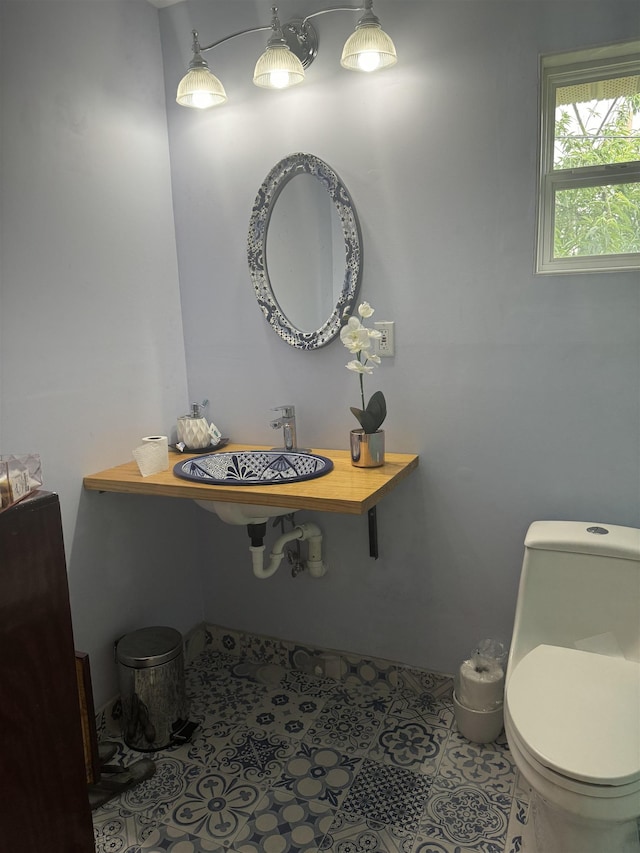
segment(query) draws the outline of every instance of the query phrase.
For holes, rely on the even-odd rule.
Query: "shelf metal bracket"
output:
[[[378,546],[377,523],[377,507],[373,506],[368,511],[369,546],[369,556],[375,559],[378,559]]]

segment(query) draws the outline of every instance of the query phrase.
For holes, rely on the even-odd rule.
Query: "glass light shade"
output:
[[[390,67],[396,64],[397,57],[394,45],[391,39],[381,28],[378,23],[366,23],[358,26],[354,33],[348,39],[344,46],[341,59],[341,66],[349,70],[355,70],[369,72]]]
[[[289,48],[286,44],[270,44],[256,63],[253,79],[255,85],[263,88],[278,89],[287,88],[302,82],[305,76],[304,69],[300,60]]]
[[[227,97],[224,87],[218,78],[204,65],[190,69],[181,81],[178,87],[176,100],[179,105],[193,108],[206,109],[227,102]]]

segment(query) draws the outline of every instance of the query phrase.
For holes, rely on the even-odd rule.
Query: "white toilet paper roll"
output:
[[[464,661],[459,670],[459,682],[457,690],[458,701],[467,708],[476,711],[491,711],[501,706],[503,702],[504,692],[504,670],[498,662],[491,660],[481,660],[476,659]]]
[[[167,436],[148,436],[141,439],[142,444],[133,450],[133,455],[138,465],[141,475],[144,477],[169,469],[168,444],[168,440]]]
[[[143,443],[158,444],[165,447],[168,447],[168,436],[148,436],[141,439]]]

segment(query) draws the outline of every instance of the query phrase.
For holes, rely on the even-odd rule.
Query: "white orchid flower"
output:
[[[368,330],[363,328],[359,331],[358,335],[359,341],[359,350],[368,350],[371,346],[371,342]]]
[[[346,364],[347,369],[351,370],[359,374],[373,374],[373,368],[357,360],[353,360]]]
[[[349,317],[347,322],[340,331],[340,337],[343,343],[348,336],[361,329],[364,328],[361,323],[359,319],[355,317]]]
[[[370,318],[374,314],[374,310],[369,303],[365,301],[360,304],[358,308],[358,312],[361,317],[365,319]]]
[[[351,316],[347,319],[346,328],[355,329],[359,329],[363,327],[361,321],[357,317]]]
[[[353,355],[363,350],[370,349],[369,330],[364,327],[357,318],[351,317],[346,325],[340,330],[340,337],[343,344]]]

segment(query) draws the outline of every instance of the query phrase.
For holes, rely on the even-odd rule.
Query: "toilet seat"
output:
[[[598,786],[625,786],[640,781],[640,665],[635,662],[564,647],[539,645],[523,657],[509,677],[505,696],[511,722],[521,742],[540,764],[567,778]]]

